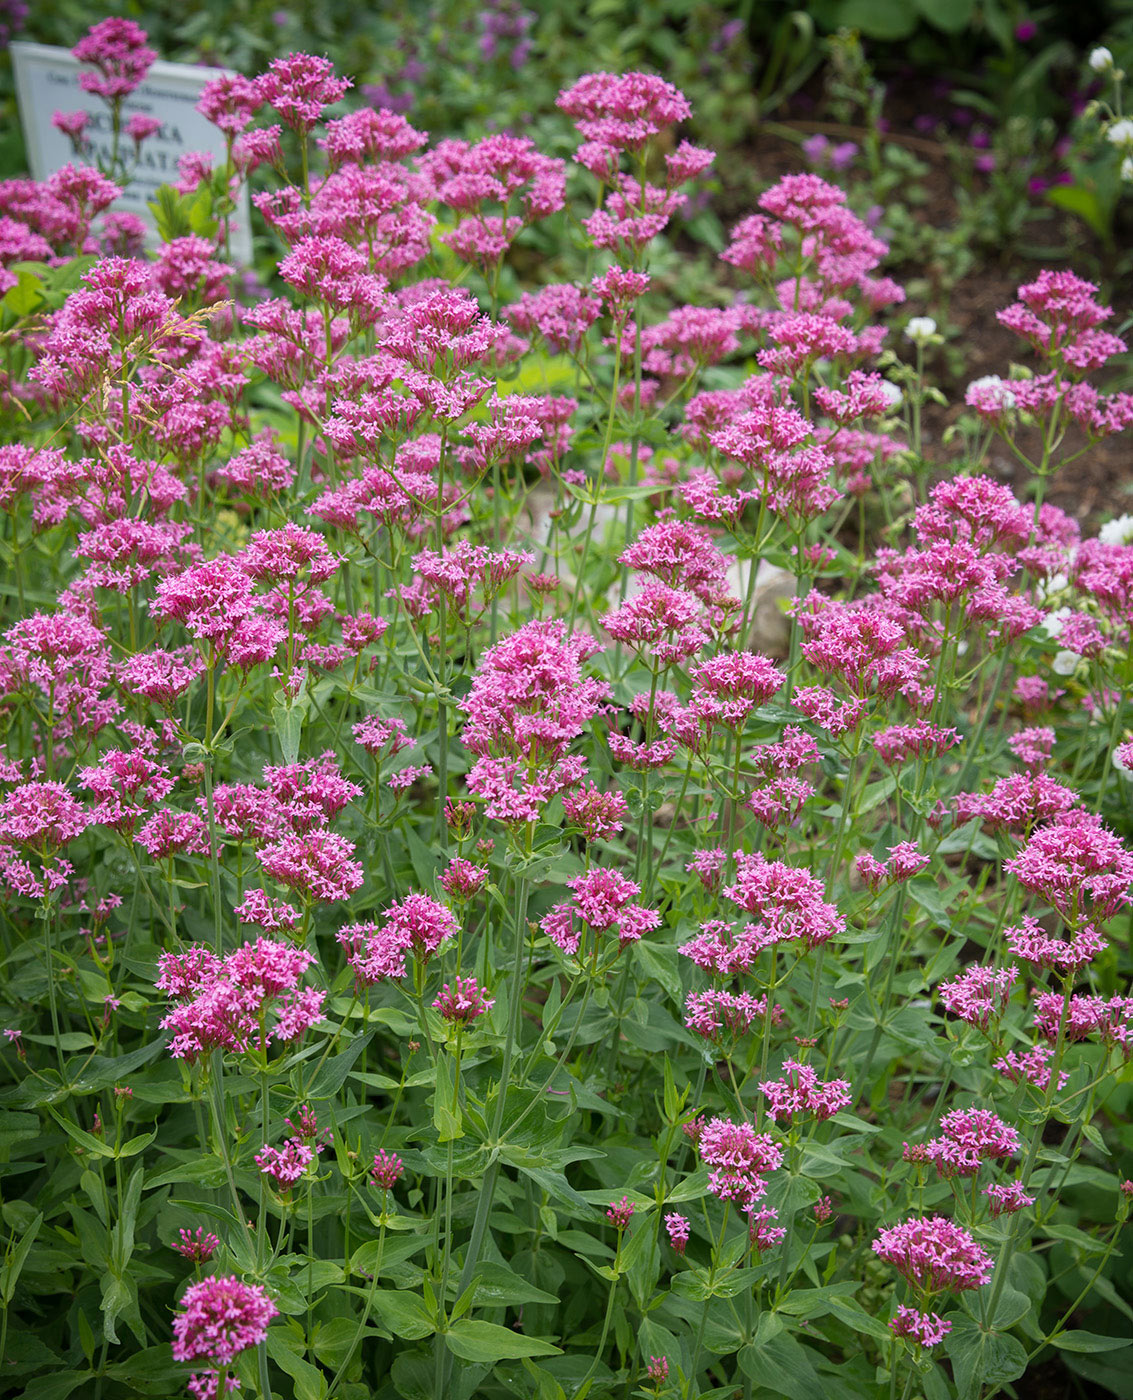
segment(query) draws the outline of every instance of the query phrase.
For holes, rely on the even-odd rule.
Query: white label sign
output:
[[[224,166],[225,136],[194,108],[204,86],[226,70],[156,61],[141,84],[123,103],[123,126],[135,113],[161,120],[161,129],[143,142],[137,169],[115,207],[140,215],[156,240],[155,220],[147,205],[160,185],[178,181],[178,158],[190,152],[210,152],[215,167]],[[110,159],[111,127],[108,105],[99,97],[83,90],[79,84],[80,72],[94,70],[75,59],[69,50],[19,41],[10,44],[21,119],[32,178],[41,181],[76,158],[69,138],[52,125],[52,113],[83,110],[91,115],[84,134],[104,163]],[[232,260],[246,264],[251,262],[250,216],[246,185],[241,190],[230,238]],[[123,136],[121,152],[129,160],[133,153],[133,141]]]

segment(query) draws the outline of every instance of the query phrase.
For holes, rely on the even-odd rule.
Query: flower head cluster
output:
[[[711,989],[704,992],[689,992],[686,1001],[686,1027],[709,1040],[716,1040],[727,1034],[737,1038],[747,1033],[755,1023],[768,1015],[768,1000],[767,996],[757,997],[747,992],[737,994],[718,989]],[[783,1008],[776,1004],[771,1007],[771,1020],[774,1025],[782,1024],[784,1016]]]
[[[108,102],[119,102],[136,90],[157,58],[157,53],[147,45],[147,33],[133,21],[111,16],[94,25],[71,51],[80,62],[91,64],[98,72],[83,72],[78,76],[81,90],[103,97]]]
[[[642,891],[638,884],[613,870],[597,868],[566,882],[574,897],[570,902],[557,904],[543,919],[541,925],[545,934],[565,953],[577,954],[583,931],[589,928],[595,935],[612,930],[616,934],[620,948],[640,939],[643,934],[657,928],[662,920],[659,913],[636,902]]]
[[[468,717],[462,740],[477,758],[468,776],[469,791],[485,800],[487,816],[504,821],[534,820],[556,792],[575,785],[583,776],[583,761],[569,758],[569,747],[588,721],[601,710],[610,693],[606,682],[584,676],[583,665],[599,648],[558,621],[533,621],[519,629],[484,653],[463,706]]]
[[[855,862],[857,870],[869,888],[876,893],[884,885],[902,883],[927,867],[931,859],[929,855],[921,851],[915,842],[903,842],[889,848],[888,859],[881,863],[869,852],[860,853]]]
[[[967,1231],[943,1216],[914,1217],[882,1231],[871,1245],[875,1253],[892,1266],[916,1288],[927,1296],[943,1291],[957,1292],[982,1286],[991,1280],[992,1260]]]
[[[910,1338],[918,1348],[928,1349],[940,1344],[952,1330],[952,1323],[931,1312],[921,1312],[905,1305],[899,1305],[896,1314],[889,1325],[895,1336]]]
[[[179,1361],[207,1360],[217,1367],[229,1366],[239,1353],[264,1341],[271,1320],[279,1311],[263,1287],[247,1284],[234,1276],[209,1278],[190,1286],[182,1297],[179,1311],[173,1322],[173,1358]]]
[[[443,944],[459,932],[459,924],[454,914],[446,906],[426,895],[411,893],[387,908],[381,923],[370,922],[351,925],[340,930],[337,937],[360,983],[369,986],[388,979],[400,979],[406,975],[406,956],[409,952],[422,963],[427,962]]]
[[[938,989],[945,1008],[949,1013],[985,1032],[1001,1018],[1007,1006],[1013,986],[1018,976],[1018,968],[1001,968],[973,965],[951,981],[942,983]]]
[[[221,958],[207,948],[192,946],[183,953],[163,953],[159,960],[159,976],[155,986],[177,1003],[159,1024],[174,1033],[169,1050],[174,1057],[194,1061],[216,1048],[235,1053],[266,1050],[270,1044],[292,1041],[323,1019],[324,991],[302,985],[302,975],[314,960],[312,953],[262,937]]]
[[[786,1060],[783,1065],[784,1078],[777,1081],[765,1081],[758,1084],[759,1091],[766,1097],[768,1115],[778,1123],[789,1123],[797,1114],[812,1113],[819,1122],[831,1117],[851,1102],[850,1086],[846,1080],[820,1081],[812,1067],[793,1060]]]
[[[443,991],[432,1004],[444,1020],[456,1025],[466,1026],[479,1017],[487,1013],[495,1003],[494,999],[486,997],[475,977],[464,978],[456,977],[451,990],[449,984],[444,984]]]
[[[1096,815],[1080,811],[1069,811],[1035,831],[1016,857],[1005,863],[1004,869],[1015,875],[1021,885],[1043,897],[1074,929],[1084,922],[1103,922],[1129,901],[1129,891],[1133,881],[1133,856],[1117,836]]]
[[[755,922],[746,929],[743,937],[754,953],[781,942],[802,941],[807,948],[813,948],[845,932],[845,924],[836,907],[825,900],[822,882],[805,870],[776,861],[769,861],[760,853],[737,852],[736,857],[737,875],[736,882],[724,888],[724,895],[753,917]]]
[[[906,1157],[926,1160],[934,1163],[940,1176],[947,1178],[975,1176],[984,1161],[1007,1159],[1019,1150],[1018,1132],[987,1109],[952,1110],[941,1119],[940,1136],[923,1144],[923,1150],[912,1151],[906,1143]]]
[[[214,1233],[205,1231],[203,1227],[198,1227],[194,1232],[183,1228],[179,1231],[179,1239],[172,1243],[172,1248],[186,1258],[195,1263],[206,1262],[210,1260],[220,1246],[220,1240]]]
[[[709,1189],[722,1200],[735,1200],[742,1209],[748,1209],[765,1195],[767,1187],[765,1178],[782,1164],[783,1150],[768,1134],[758,1134],[751,1125],[714,1117],[700,1128],[697,1149],[702,1161],[710,1167]]]
[[[270,1178],[281,1195],[287,1195],[295,1184],[303,1178],[315,1157],[315,1151],[311,1146],[297,1138],[290,1138],[279,1149],[265,1144],[255,1157],[255,1161],[262,1174]]]
[[[383,1148],[374,1157],[371,1169],[371,1176],[375,1184],[383,1191],[391,1190],[396,1183],[401,1178],[404,1169],[402,1159],[396,1154],[386,1152]]]
[[[664,1223],[671,1245],[678,1254],[684,1255],[688,1243],[690,1231],[690,1223],[688,1219],[677,1212],[670,1212],[664,1216]]]

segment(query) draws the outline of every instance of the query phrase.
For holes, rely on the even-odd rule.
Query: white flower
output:
[[[1109,48],[1102,46],[1098,46],[1091,51],[1088,57],[1088,65],[1095,73],[1104,73],[1113,67],[1113,55]]]
[[[1073,675],[1081,662],[1081,657],[1076,653],[1061,649],[1056,655],[1052,663],[1052,671],[1057,675],[1067,677]]]
[[[970,405],[973,401],[973,390],[976,398],[984,397],[1004,409],[1014,408],[1016,401],[1016,396],[1010,387],[1009,382],[1004,380],[1001,376],[992,374],[978,378],[969,384],[967,392],[967,401]]]
[[[1112,144],[1121,148],[1133,147],[1133,119],[1123,118],[1111,123],[1106,132],[1106,138]]]
[[[910,319],[905,328],[905,334],[907,338],[915,343],[923,344],[937,332],[937,324],[933,318],[925,316],[917,316]],[[1129,123],[1132,128],[1133,123]]]
[[[1067,620],[1074,615],[1074,610],[1068,607],[1062,607],[1046,614],[1040,626],[1045,634],[1052,639],[1059,636],[1063,629]],[[1062,653],[1065,654],[1074,655],[1074,653]]]
[[[1120,169],[1120,177],[1124,182],[1133,183],[1133,156],[1126,156],[1123,160]]]
[[[1126,545],[1133,544],[1133,514],[1124,514],[1102,525],[1098,531],[1098,540],[1106,544]]]
[[[1069,577],[1064,573],[1055,573],[1044,580],[1040,580],[1036,586],[1036,599],[1044,603],[1061,593],[1069,587]],[[1065,608],[1063,612],[1069,612]]]
[[[881,381],[879,388],[886,398],[890,406],[895,407],[901,403],[903,399],[903,391],[899,386],[889,381]]]

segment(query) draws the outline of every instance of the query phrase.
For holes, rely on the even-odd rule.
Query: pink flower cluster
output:
[[[427,895],[411,893],[403,899],[388,906],[381,922],[356,923],[342,928],[336,936],[360,985],[371,986],[386,980],[398,980],[406,975],[406,955],[410,953],[422,963],[426,963],[444,944],[459,933],[459,925],[455,915],[444,905]]]
[[[757,1087],[767,1100],[767,1114],[778,1123],[790,1123],[797,1114],[812,1114],[819,1122],[831,1117],[851,1102],[850,1084],[844,1079],[820,1081],[813,1068],[794,1060],[785,1060],[782,1067],[784,1079],[760,1082]]]
[[[262,937],[221,958],[209,949],[194,945],[182,953],[163,952],[159,959],[159,976],[154,986],[177,1003],[159,1024],[173,1033],[169,1053],[193,1062],[215,1049],[241,1054],[251,1051],[265,1054],[270,1044],[291,1042],[323,1019],[324,991],[302,985],[303,972],[315,961],[312,953]]]
[[[209,1278],[190,1286],[182,1297],[179,1311],[173,1321],[173,1358],[179,1361],[207,1360],[217,1367],[226,1367],[232,1363],[240,1352],[257,1345],[266,1337],[268,1325],[279,1311],[263,1287],[247,1284],[233,1276]]]
[[[942,1216],[914,1217],[881,1231],[872,1244],[873,1251],[927,1297],[942,1291],[956,1292],[979,1287],[991,1281],[992,1259],[966,1230]]]
[[[597,935],[607,932],[615,932],[620,949],[658,927],[662,921],[659,913],[636,902],[641,893],[641,886],[614,870],[597,868],[566,882],[574,897],[571,901],[554,906],[541,922],[542,931],[564,952],[573,955],[578,953],[584,931],[589,930],[595,935],[594,956],[598,953]]]

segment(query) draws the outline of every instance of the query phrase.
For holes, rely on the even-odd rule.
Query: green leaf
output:
[[[17,285],[9,289],[0,302],[0,307],[10,312],[17,318],[23,318],[45,303],[43,277],[27,265],[16,264],[11,270],[18,279]]]
[[[945,1340],[945,1349],[952,1362],[959,1400],[974,1400],[984,1386],[1013,1381],[1023,1374],[1027,1366],[1027,1352],[1021,1342],[1007,1334],[984,1329],[964,1312],[951,1315],[952,1330]]]
[[[301,1342],[281,1327],[268,1328],[266,1343],[268,1354],[294,1382],[295,1400],[321,1400],[327,1391],[327,1381],[320,1370],[306,1361],[300,1353]]]
[[[103,1326],[106,1337],[111,1343],[117,1343],[119,1339],[116,1330],[117,1319],[136,1301],[136,1285],[132,1279],[112,1273],[104,1273],[101,1279]]]
[[[134,1249],[135,1227],[145,1174],[143,1165],[139,1164],[133,1170],[122,1199],[121,1213],[112,1230],[113,1248],[118,1272],[124,1272]]]
[[[1129,1337],[1112,1337],[1081,1330],[1069,1330],[1049,1338],[1049,1345],[1067,1351],[1089,1353],[1115,1351],[1132,1345]]]
[[[421,1296],[412,1292],[401,1290],[377,1290],[373,1296],[373,1310],[384,1326],[395,1335],[407,1340],[417,1340],[432,1335],[436,1330],[434,1318],[427,1309]]]
[[[453,1324],[445,1335],[445,1342],[454,1355],[466,1361],[486,1363],[507,1359],[561,1354],[561,1348],[540,1339],[527,1337],[508,1328],[484,1321],[461,1319]]]
[[[780,1333],[761,1341],[757,1341],[743,1348],[738,1355],[739,1364],[744,1373],[761,1387],[792,1400],[828,1400],[827,1393],[813,1366],[810,1352],[788,1334]]]
[[[309,1087],[304,1090],[304,1098],[316,1101],[330,1099],[338,1093],[370,1038],[355,1034],[345,1048],[328,1057],[315,1074]],[[295,1072],[299,1077],[303,1074],[300,1066]]]
[[[975,0],[916,0],[916,6],[922,17],[930,24],[947,33],[954,34],[962,32],[971,22],[975,7]]]
[[[89,1380],[93,1381],[95,1372],[67,1370],[49,1375],[38,1377],[29,1382],[22,1394],[24,1400],[64,1400],[79,1386]]]
[[[71,1123],[52,1107],[48,1106],[48,1111],[52,1117],[74,1141],[97,1156],[112,1158],[116,1155],[114,1147],[108,1144],[101,1139]]]
[[[0,1294],[5,1305],[10,1303],[14,1295],[16,1284],[30,1250],[35,1241],[44,1219],[42,1212],[38,1212],[24,1232],[22,1239],[0,1270]]]
[[[437,1081],[433,1104],[433,1119],[440,1144],[449,1142],[464,1137],[453,1064],[450,1056],[442,1055],[437,1063]]]
[[[559,1300],[557,1296],[538,1287],[505,1265],[489,1261],[482,1261],[476,1268],[473,1279],[476,1304],[482,1307],[521,1305],[527,1303],[542,1303],[557,1304]]]
[[[1093,190],[1077,185],[1058,185],[1047,190],[1045,196],[1047,202],[1076,215],[1084,221],[1092,231],[1108,245],[1112,242],[1113,235],[1112,222],[1112,211],[1108,210]]]

